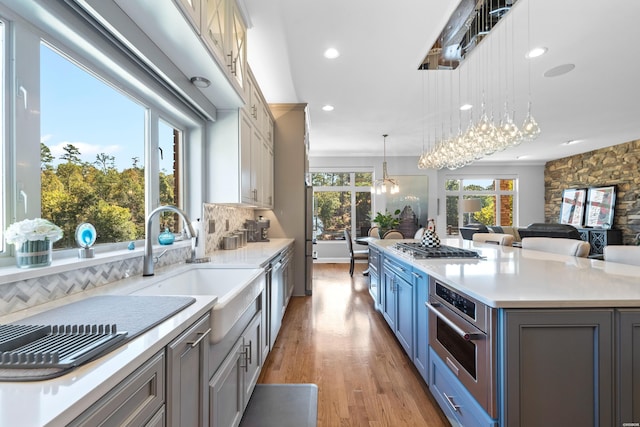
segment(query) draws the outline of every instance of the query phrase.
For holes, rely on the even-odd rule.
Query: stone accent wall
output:
[[[614,219],[612,227],[623,230],[623,244],[634,244],[634,236],[640,232],[640,140],[637,140],[548,162],[545,166],[545,222],[555,223],[559,221],[562,194],[563,189],[572,188],[583,188],[616,185],[616,197]]]

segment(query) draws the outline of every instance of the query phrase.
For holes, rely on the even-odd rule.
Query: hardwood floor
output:
[[[420,376],[387,325],[381,314],[375,311],[368,289],[367,277],[361,275],[366,264],[357,264],[353,277],[348,276],[349,264],[314,264],[313,293],[312,297],[292,297],[284,317],[282,328],[259,378],[259,383],[314,383],[318,385],[318,427],[351,426],[424,426],[450,426]]]

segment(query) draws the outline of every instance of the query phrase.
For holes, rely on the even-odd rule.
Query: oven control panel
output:
[[[472,319],[476,321],[476,304],[471,300],[440,284],[436,282],[435,290],[437,295],[452,306]]]

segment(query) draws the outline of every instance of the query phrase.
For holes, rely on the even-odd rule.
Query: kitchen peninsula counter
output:
[[[371,243],[384,252],[403,260],[460,291],[494,308],[614,308],[640,307],[640,267],[592,259],[561,255],[513,247],[474,242],[460,239],[444,239],[441,244],[478,251],[482,259],[414,259],[391,248],[399,241],[382,239]]]
[[[211,310],[218,300],[216,295],[193,295],[195,301],[182,310],[107,354],[86,363],[59,377],[47,380],[23,382],[0,381],[0,426],[11,426],[16,425],[33,427],[66,425],[131,374],[144,362],[160,351],[192,324]],[[72,295],[34,307],[9,314],[0,317],[0,324],[16,322],[30,316],[96,296],[109,295],[126,295],[137,292],[167,275],[177,274],[193,268],[202,268],[257,269],[265,265],[282,250],[292,243],[294,239],[273,239],[269,242],[251,243],[244,248],[226,251],[216,251],[211,254],[211,262],[202,264],[180,264],[156,269],[156,275],[149,277],[135,276]]]

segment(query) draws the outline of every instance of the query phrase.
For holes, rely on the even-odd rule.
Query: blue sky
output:
[[[139,157],[139,165],[144,165],[144,107],[94,77],[44,45],[41,45],[41,142],[48,146],[55,159],[54,164],[60,163],[59,157],[64,154],[63,147],[70,143],[79,149],[82,160],[93,163],[100,152],[115,157],[115,163],[118,170],[132,166],[132,157]],[[161,140],[165,140],[164,146],[170,147],[172,142],[171,126],[160,126]],[[170,171],[172,154],[165,149],[164,161],[160,166]]]

